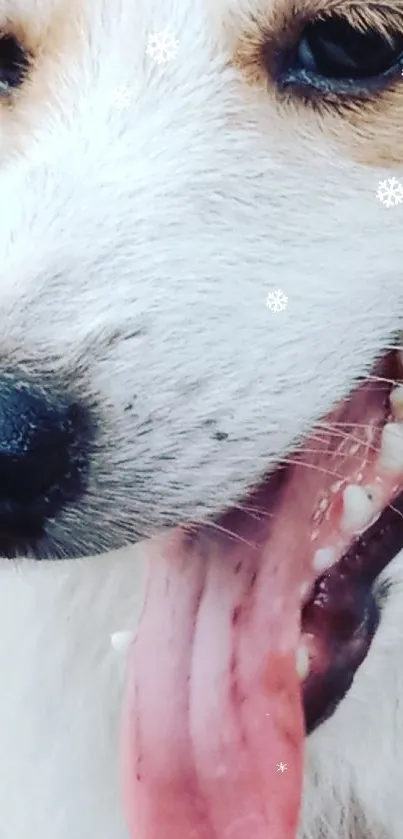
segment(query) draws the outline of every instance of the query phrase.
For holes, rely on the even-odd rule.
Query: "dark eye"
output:
[[[307,26],[298,46],[297,59],[302,67],[309,71],[328,78],[347,78],[352,79],[371,78],[385,72],[398,61],[403,49],[403,39],[398,36],[391,36],[389,43],[382,35],[375,31],[362,32],[355,29],[344,19],[333,18],[312,23]]]
[[[296,48],[288,53],[286,65],[280,75],[280,84],[302,84],[327,93],[369,93],[386,85],[389,80],[398,76],[403,65],[403,35],[397,32],[392,32],[387,35],[371,28],[366,30],[355,28],[343,17],[329,16],[307,24],[303,30]]]
[[[8,34],[4,34],[0,36],[0,96],[7,96],[11,93],[13,89],[18,88],[23,82],[28,69],[29,63],[28,54],[19,42],[14,36]]]

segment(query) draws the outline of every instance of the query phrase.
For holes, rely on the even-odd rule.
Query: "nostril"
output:
[[[17,537],[38,536],[47,518],[55,516],[67,501],[77,498],[84,491],[88,468],[88,421],[87,410],[54,388],[43,388],[26,378],[15,375],[0,375],[0,535],[13,533]]]
[[[16,393],[1,393],[0,398],[0,497],[20,501],[34,499],[62,478],[68,469],[69,457],[69,448],[74,439],[74,431],[69,416],[69,409],[43,398],[32,392],[20,390]]]

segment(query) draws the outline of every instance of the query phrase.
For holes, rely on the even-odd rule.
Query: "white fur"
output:
[[[80,17],[80,37],[46,69],[46,85],[31,114],[29,92],[20,102],[28,128],[17,155],[9,138],[11,115],[0,109],[0,326],[5,366],[23,360],[38,378],[51,368],[82,395],[99,402],[100,434],[88,495],[78,507],[50,525],[44,550],[50,553],[54,540],[71,554],[113,548],[189,517],[217,511],[239,498],[326,411],[351,389],[357,376],[365,374],[402,325],[403,308],[401,211],[383,207],[375,196],[378,179],[393,174],[353,163],[322,129],[322,120],[302,106],[297,117],[265,90],[248,88],[240,72],[230,68],[216,19],[229,7],[240,30],[258,2],[242,2],[244,16],[237,18],[237,2],[216,1],[213,15],[202,0],[88,0]],[[127,556],[105,557],[70,564],[2,565],[0,589],[0,834],[3,839],[126,839],[117,789],[116,754],[121,662],[109,643],[110,632],[126,628],[136,607],[128,596],[141,565],[134,549]],[[396,839],[403,821],[402,764],[397,745],[403,734],[402,690],[403,564],[399,557],[386,573],[392,582],[377,639],[349,694],[332,718],[308,742],[304,838]],[[44,30],[55,0],[0,1],[0,16],[20,12],[26,24]],[[178,57],[160,68],[145,56],[147,36],[167,26],[179,41]],[[265,305],[267,292],[280,287],[289,298],[288,310],[274,315]],[[121,84],[133,89],[133,104],[119,111],[112,97]],[[350,820],[348,813],[352,794],[357,800]],[[224,441],[213,438],[215,430],[229,435]]]

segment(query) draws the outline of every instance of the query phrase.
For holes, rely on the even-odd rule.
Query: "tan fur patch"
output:
[[[26,80],[20,89],[13,91],[11,97],[3,102],[0,107],[0,117],[6,148],[18,153],[23,148],[28,132],[34,127],[44,110],[58,107],[57,88],[57,79],[62,77],[64,65],[79,61],[82,53],[83,35],[86,30],[84,15],[84,4],[79,0],[55,0],[52,6],[47,4],[46,17],[33,13],[23,2],[15,3],[9,0],[0,4],[0,31],[14,35],[32,58],[31,68]]]

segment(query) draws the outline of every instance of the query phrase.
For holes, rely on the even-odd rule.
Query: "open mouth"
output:
[[[151,544],[149,555],[149,584],[139,632],[132,649],[125,726],[124,788],[129,819],[135,839],[246,839],[296,839],[302,786],[303,747],[305,735],[333,712],[367,653],[378,624],[378,608],[372,592],[373,582],[403,546],[403,391],[400,352],[392,352],[379,362],[373,374],[324,420],[283,467],[277,469],[239,508],[229,511],[213,526],[180,530]]]

